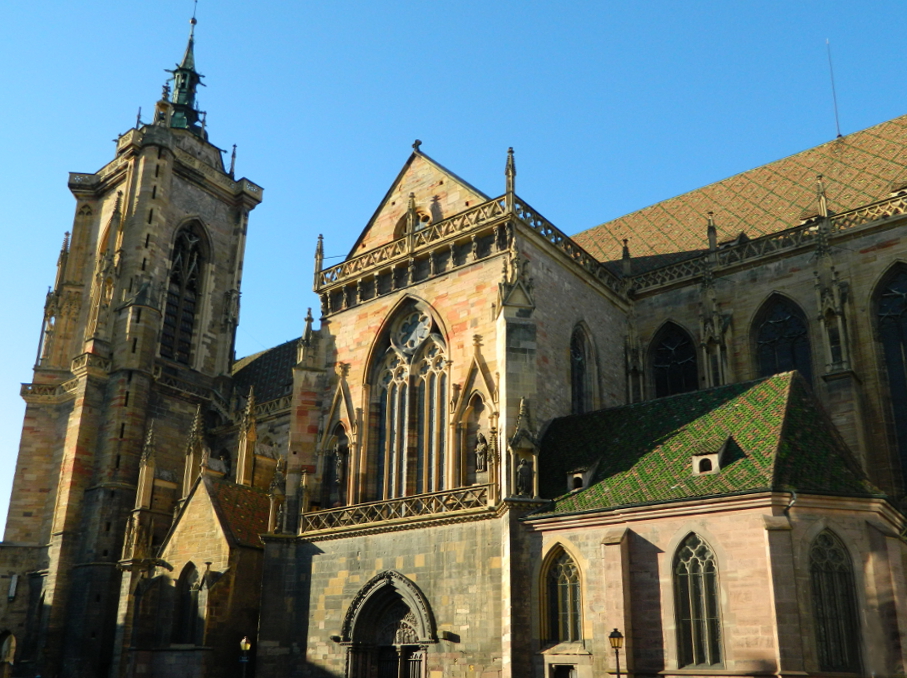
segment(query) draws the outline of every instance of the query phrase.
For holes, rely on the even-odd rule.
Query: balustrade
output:
[[[415,517],[447,515],[488,508],[490,485],[474,485],[472,486],[406,497],[353,505],[345,507],[301,514],[300,533],[354,527],[396,520],[409,520]]]

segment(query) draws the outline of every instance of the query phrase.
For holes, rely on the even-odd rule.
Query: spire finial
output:
[[[622,268],[624,276],[628,276],[632,273],[631,262],[631,257],[628,243],[628,239],[624,238],[622,242],[623,242],[622,253]]]
[[[513,210],[513,198],[515,191],[515,182],[516,170],[514,158],[514,152],[513,147],[508,147],[507,158],[505,168],[506,186],[505,191],[506,195],[505,199],[509,210]]]
[[[417,139],[416,139],[412,145],[412,147],[416,153],[421,153],[420,149],[422,142],[421,140]]]
[[[235,169],[236,153],[237,145],[233,144],[229,174],[230,178],[234,177]]]

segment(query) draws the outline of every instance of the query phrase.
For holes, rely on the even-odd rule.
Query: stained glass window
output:
[[[655,397],[662,397],[696,390],[698,386],[698,373],[695,347],[689,334],[673,323],[668,323],[661,330],[654,341],[650,352],[655,384]]]
[[[859,629],[852,561],[846,548],[837,536],[829,530],[824,530],[814,540],[810,549],[810,570],[817,654],[821,671],[860,672]]]
[[[721,628],[718,604],[717,568],[714,555],[706,543],[696,533],[692,533],[681,543],[674,560],[675,615],[677,620],[678,652],[679,667],[694,666],[712,666],[721,663]]]
[[[755,326],[756,360],[760,376],[767,376],[796,369],[808,382],[812,381],[811,351],[806,318],[801,309],[784,297],[776,296],[768,301],[760,314]]]
[[[400,497],[443,489],[446,469],[447,387],[447,361],[440,335],[431,333],[433,322],[426,313],[416,312],[404,316],[392,334],[391,345],[378,367],[374,411],[376,420],[375,443],[376,499]]]
[[[555,642],[581,641],[581,597],[579,573],[577,566],[566,552],[562,552],[551,562],[547,577],[549,641]]]
[[[883,346],[889,390],[893,412],[893,418],[902,471],[907,477],[907,361],[904,356],[907,349],[907,270],[901,269],[882,286],[878,299],[878,325],[879,337]]]

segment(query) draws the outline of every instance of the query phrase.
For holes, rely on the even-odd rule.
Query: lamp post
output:
[[[244,636],[240,642],[241,656],[239,660],[242,666],[242,674],[243,678],[246,678],[247,667],[249,659],[248,655],[251,645],[247,636]]]
[[[613,632],[609,636],[610,643],[615,652],[616,670],[616,674],[617,678],[620,678],[620,672],[619,651],[623,643],[623,636],[616,627]]]

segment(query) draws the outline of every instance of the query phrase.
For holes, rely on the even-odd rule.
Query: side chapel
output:
[[[236,361],[233,350],[250,213],[262,200],[262,188],[227,166],[196,105],[195,19],[187,48],[148,123],[140,121],[118,139],[115,158],[95,173],[69,175],[76,206],[46,303],[33,381],[21,387],[27,407],[0,563],[7,598],[0,601],[0,671],[10,676],[223,677],[238,675],[241,638],[250,638],[249,673],[262,678],[592,678],[620,670],[634,676],[903,676],[907,659],[907,583],[904,576],[907,474],[907,115],[568,236],[519,195],[513,149],[505,156],[503,190],[486,194],[424,153],[418,141],[343,262],[325,268],[322,236],[317,239],[314,280],[321,316],[300,318],[301,338]]]

